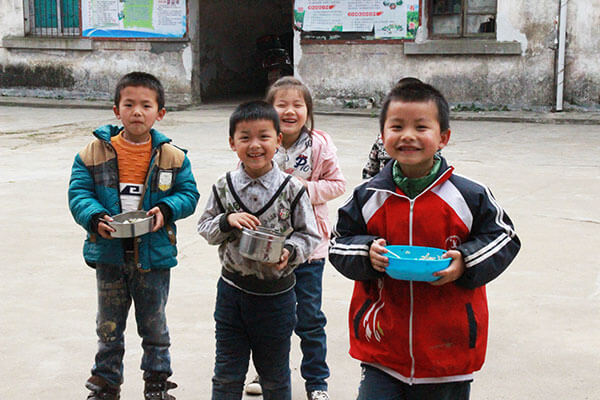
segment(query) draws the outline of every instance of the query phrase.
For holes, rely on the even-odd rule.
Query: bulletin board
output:
[[[347,32],[360,33],[362,37],[367,37],[375,39],[395,39],[410,40],[414,39],[419,25],[419,0],[295,0],[294,7],[294,23],[297,29],[308,33],[312,32],[331,33],[328,37],[338,37],[334,34]]]
[[[81,0],[82,32],[82,37],[113,38],[183,38],[187,31],[187,15],[186,0]]]

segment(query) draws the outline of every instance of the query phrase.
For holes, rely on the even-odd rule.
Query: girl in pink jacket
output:
[[[301,372],[309,400],[328,400],[326,379],[329,375],[329,369],[326,362],[326,337],[325,330],[326,318],[321,309],[322,295],[322,278],[325,261],[327,256],[330,231],[327,202],[343,194],[345,190],[345,181],[339,166],[335,147],[331,138],[327,133],[313,129],[314,123],[312,97],[307,87],[297,79],[288,76],[279,79],[270,87],[265,100],[274,106],[279,115],[282,135],[282,143],[273,159],[283,171],[291,174],[302,182],[307,189],[312,204],[322,241],[307,262],[300,265],[295,269],[296,280],[295,291],[297,299],[297,324],[294,332],[300,337],[303,356],[301,367]]]

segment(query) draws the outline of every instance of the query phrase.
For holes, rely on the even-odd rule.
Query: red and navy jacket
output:
[[[470,380],[473,372],[481,368],[485,358],[487,339],[488,314],[485,285],[505,270],[520,249],[520,242],[513,228],[512,222],[485,186],[454,173],[443,158],[438,178],[413,200],[407,197],[393,182],[391,161],[377,176],[357,187],[350,198],[338,211],[338,220],[332,232],[328,260],[345,276],[356,281],[350,305],[349,318],[351,356],[367,364],[375,366],[406,383],[437,383]],[[370,244],[377,238],[384,238],[389,245],[415,245],[457,250],[462,253],[466,267],[464,274],[457,281],[441,286],[433,286],[425,282],[395,280],[373,269],[369,257]]]

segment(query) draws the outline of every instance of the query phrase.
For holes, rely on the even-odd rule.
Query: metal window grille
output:
[[[80,4],[79,0],[24,0],[25,22],[25,28],[26,32],[29,36],[48,37],[59,37],[80,36]]]

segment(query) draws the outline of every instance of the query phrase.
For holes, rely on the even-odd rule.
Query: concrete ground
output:
[[[595,255],[600,239],[600,126],[453,120],[451,143],[443,152],[460,173],[487,183],[513,220],[524,247],[511,267],[488,287],[490,327],[487,361],[471,387],[473,400],[529,399],[600,399],[600,263]],[[82,385],[89,374],[96,348],[95,327],[96,293],[94,272],[83,264],[81,250],[84,231],[72,221],[67,205],[66,193],[73,156],[91,139],[90,131],[98,125],[114,121],[110,109],[0,107],[0,198],[6,221],[0,225],[0,251],[3,255],[0,289],[0,375],[1,399],[84,399],[87,392]],[[195,215],[179,223],[179,266],[173,270],[168,312],[172,342],[173,378],[181,387],[172,392],[180,399],[209,399],[214,355],[214,328],[212,314],[219,269],[216,248],[210,246],[196,233],[195,226],[215,179],[237,163],[227,144],[227,120],[233,106],[222,103],[169,113],[157,127],[187,149],[202,197]],[[328,318],[328,361],[331,367],[330,394],[334,400],[355,399],[360,376],[359,363],[348,356],[347,308],[353,284],[328,264],[324,275],[324,310]],[[359,181],[361,169],[377,132],[377,119],[332,115],[316,115],[317,126],[333,136],[348,184],[347,195]],[[141,399],[140,342],[131,317],[126,339],[124,399]],[[300,351],[295,337],[291,354],[294,400],[305,399],[299,369]],[[331,217],[344,200],[344,196],[330,203]]]

